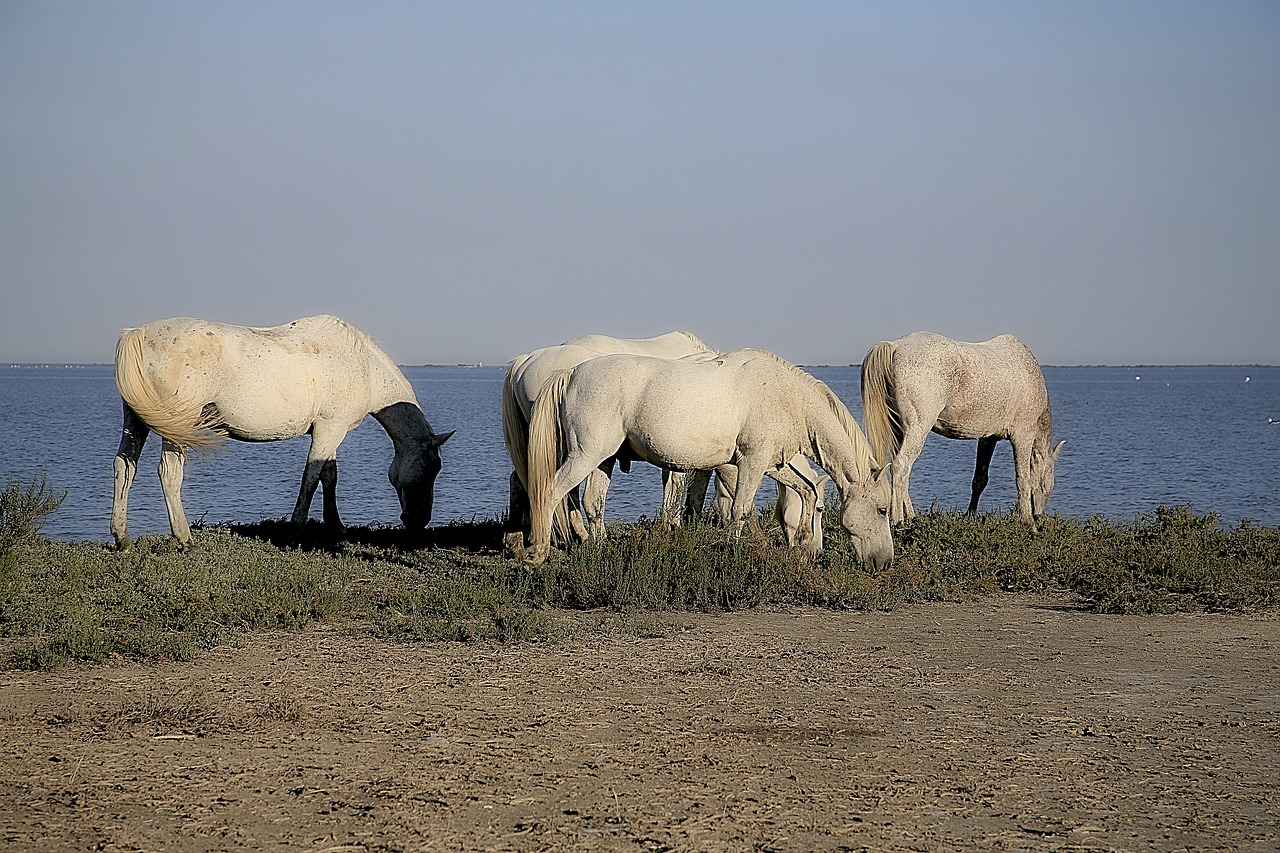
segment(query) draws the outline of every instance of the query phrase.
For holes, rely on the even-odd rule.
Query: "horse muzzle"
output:
[[[421,529],[426,527],[429,523],[431,519],[431,512],[419,513],[402,512],[401,517],[402,524],[408,529]]]

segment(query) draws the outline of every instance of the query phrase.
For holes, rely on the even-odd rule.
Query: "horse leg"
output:
[[[891,478],[891,523],[897,524],[915,517],[916,513],[910,499],[909,492],[910,473],[914,462],[921,452],[929,431],[916,428],[911,428],[905,432],[901,448],[894,458],[890,470]]]
[[[585,512],[578,488],[574,487],[566,496],[567,523],[570,531],[564,534],[564,541],[566,545],[576,540],[584,542],[589,540],[591,536],[585,521]],[[607,494],[607,484],[604,490]]]
[[[336,494],[338,474],[337,458],[326,460],[320,470],[320,480],[323,487],[323,503],[322,516],[325,526],[333,530],[342,530],[342,525],[338,512],[336,500]]]
[[[665,528],[670,529],[682,526],[683,521],[680,509],[685,500],[688,478],[684,472],[662,468],[663,498],[659,516],[660,521]]]
[[[733,495],[731,515],[731,532],[734,537],[740,536],[743,528],[755,509],[754,498],[763,480],[765,467],[750,461],[740,460],[737,465],[737,476]]]
[[[315,491],[320,481],[320,472],[324,460],[313,460],[309,458],[305,465],[299,494],[291,518],[291,523],[296,526],[304,524],[308,516],[312,499]]]
[[[737,467],[732,465],[724,465],[715,469],[716,483],[716,496],[714,500],[714,512],[718,523],[722,526],[728,527],[732,521],[732,502],[737,482]]]
[[[816,555],[819,549],[815,546],[813,531],[817,502],[817,488],[786,465],[779,470],[766,472],[779,485],[779,494],[776,506],[776,513],[781,523],[788,546],[804,548],[811,555]],[[790,528],[785,519],[786,509],[785,504],[795,500],[800,500],[799,518],[794,527]]]
[[[506,530],[504,534],[504,546],[509,555],[519,558],[523,554],[526,544],[526,533],[530,525],[528,495],[517,474],[514,470],[509,477],[509,503]]]
[[[138,459],[149,432],[149,428],[125,403],[122,431],[118,452],[114,461],[114,491],[111,522],[111,530],[117,550],[128,551],[132,547],[127,524],[127,509],[129,492],[136,473]]]
[[[293,525],[300,526],[306,522],[317,485],[324,484],[323,505],[323,523],[332,530],[342,530],[336,502],[337,470],[336,450],[347,430],[324,429],[318,422],[312,429],[312,441],[303,474],[302,482],[291,520]]]
[[[992,436],[988,436],[979,439],[978,444],[974,476],[972,482],[972,495],[967,514],[972,516],[976,513],[980,495],[985,488],[988,482],[989,465],[999,439]]]
[[[1015,469],[1015,480],[1018,497],[1018,509],[1023,519],[1028,525],[1032,533],[1037,533],[1038,527],[1032,510],[1030,460],[1031,452],[1031,442],[1021,441],[1012,437],[1011,442],[1013,446]]]
[[[611,457],[591,471],[587,476],[583,490],[582,511],[586,521],[586,535],[581,538],[604,539],[606,534],[604,515],[607,493],[610,483],[615,459]]]
[[[159,474],[172,532],[183,551],[191,547],[192,537],[181,500],[181,486],[184,474],[186,453],[182,447],[165,439],[163,443]]]
[[[688,475],[686,489],[684,516],[686,521],[692,521],[702,516],[704,506],[712,472],[708,470],[695,470]]]

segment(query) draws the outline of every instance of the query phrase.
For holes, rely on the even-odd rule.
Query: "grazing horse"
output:
[[[1065,441],[1053,447],[1051,410],[1042,371],[1029,347],[1008,333],[980,343],[956,341],[931,332],[917,332],[894,341],[876,343],[865,356],[861,370],[861,394],[868,437],[881,464],[892,461],[892,522],[897,523],[916,515],[909,496],[909,474],[930,430],[952,439],[978,439],[978,450],[968,513],[976,512],[979,496],[987,484],[989,464],[997,441],[1007,438],[1013,446],[1019,509],[1024,520],[1035,532],[1054,484],[1054,464]]]
[[[502,395],[502,414],[504,439],[514,470],[510,483],[509,517],[516,526],[527,513],[527,463],[529,418],[538,393],[549,378],[558,372],[602,355],[626,353],[673,359],[701,355],[714,356],[715,352],[695,335],[686,331],[674,331],[656,337],[641,339],[623,339],[600,334],[584,335],[561,344],[538,349],[518,357],[511,362],[505,374]],[[587,517],[592,521],[592,535],[602,534],[603,507],[610,477],[603,472],[594,472],[587,480],[585,501],[590,510]],[[664,471],[664,493],[661,517],[670,521],[678,519],[678,508],[684,488],[683,475],[672,476]],[[583,526],[580,513],[575,510],[566,518],[558,512],[559,525],[572,526],[579,538],[588,539],[588,532]]]
[[[341,529],[335,494],[337,475],[336,450],[346,434],[371,413],[391,437],[395,453],[388,475],[400,501],[405,527],[424,528],[431,518],[434,483],[441,466],[439,448],[454,432],[437,435],[428,423],[409,383],[390,357],[364,333],[335,316],[321,315],[270,328],[240,327],[190,318],[167,319],[121,333],[116,354],[116,382],[125,406],[122,436],[114,464],[115,482],[111,527],[118,549],[128,550],[127,503],[139,456],[150,430],[163,437],[160,477],[173,534],[185,549],[192,542],[180,495],[187,449],[206,452],[227,438],[249,441],[275,441],[311,434],[311,445],[292,519],[294,525],[305,522],[317,484],[324,483],[323,518],[330,529]]]
[[[533,541],[527,560],[538,564],[548,557],[554,508],[602,462],[621,453],[672,470],[710,470],[733,464],[737,470],[731,509],[731,530],[737,536],[754,507],[754,496],[765,474],[805,495],[811,488],[787,464],[799,452],[811,457],[833,477],[841,500],[841,524],[851,537],[858,558],[877,571],[892,561],[893,545],[888,522],[889,481],[852,415],[828,387],[767,350],[748,350],[704,361],[673,360],[631,355],[604,355],[554,375],[544,386],[534,406],[529,429],[529,476]]]

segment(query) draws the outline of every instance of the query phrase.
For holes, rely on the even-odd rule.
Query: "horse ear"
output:
[[[888,474],[891,463],[888,463],[872,471],[872,477],[873,483],[878,483]]]
[[[1052,452],[1052,457],[1055,461],[1061,452],[1063,447],[1065,444],[1065,440],[1061,440],[1055,447]]]
[[[444,444],[447,440],[455,434],[456,430],[452,430],[447,433],[435,436],[434,444],[437,448]]]

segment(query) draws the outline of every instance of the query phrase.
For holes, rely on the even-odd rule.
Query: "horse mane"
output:
[[[354,351],[359,351],[363,349],[375,349],[385,354],[384,350],[374,341],[370,335],[357,327],[334,315],[319,315],[325,322],[326,328],[333,328],[336,334]]]
[[[701,352],[715,353],[716,351],[710,347],[695,334],[686,330],[676,330],[678,334],[682,335],[690,341],[694,346],[699,348]]]
[[[367,333],[335,315],[324,314],[302,318],[283,325],[271,327],[248,327],[249,332],[268,339],[286,351],[293,353],[313,353],[319,351],[318,341],[323,341],[326,346],[357,353],[369,347],[380,349]]]
[[[785,368],[821,396],[851,442],[857,463],[868,473],[877,467],[876,457],[870,444],[848,408],[830,388],[823,382],[784,358],[768,350],[756,348],[746,348],[744,351],[766,357]],[[824,460],[818,458],[819,465],[825,467]],[[821,448],[815,443],[819,456],[821,456]]]
[[[162,400],[144,370],[144,352],[145,328],[124,329],[117,345],[115,362],[116,384],[123,400],[146,425],[162,437],[185,450],[193,449],[204,456],[228,438],[228,432],[220,423],[220,418],[216,410],[206,411],[204,403],[190,392]]]
[[[381,364],[390,380],[399,389],[404,402],[408,402],[421,409],[411,383],[388,353],[366,332],[339,317],[328,314],[299,319],[293,323],[271,329],[252,329],[256,334],[275,333],[266,335],[290,351],[307,353],[320,351],[315,342],[316,337],[326,339],[325,351],[349,352],[355,359],[364,353]],[[297,323],[307,323],[306,333],[300,337],[294,328]]]

